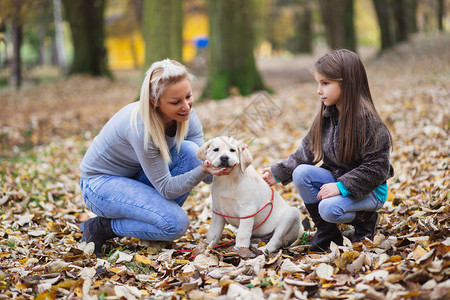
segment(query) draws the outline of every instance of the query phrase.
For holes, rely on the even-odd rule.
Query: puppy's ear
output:
[[[239,152],[240,168],[242,173],[244,173],[246,169],[250,166],[253,160],[251,153],[246,146],[242,145],[240,145],[239,148]]]
[[[211,141],[208,141],[200,147],[197,153],[197,157],[201,160],[204,161],[206,158],[207,149],[209,148]]]

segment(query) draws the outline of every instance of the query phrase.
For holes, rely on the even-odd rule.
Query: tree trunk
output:
[[[221,0],[219,1],[209,1],[209,8],[210,30],[210,48],[209,75],[207,84],[203,96],[215,99],[222,99],[227,97],[230,93],[231,88],[236,87],[242,95],[248,95],[257,90],[264,90],[265,86],[257,69],[253,52],[254,48],[254,36],[251,22],[252,18],[252,13],[251,0]]]
[[[14,15],[12,21],[12,34],[13,48],[12,71],[12,83],[17,87],[15,88],[20,88],[22,81],[21,63],[21,59],[20,50],[22,42],[22,23],[20,17],[20,10],[21,2],[17,1],[18,2],[14,2]]]
[[[0,21],[0,69],[4,67],[4,60],[6,63],[7,55],[7,42],[5,36],[4,38],[4,34],[6,31],[6,27],[2,18]],[[1,49],[4,48],[4,53],[1,53]]]
[[[141,25],[142,25],[143,6],[143,0],[132,0],[132,4],[134,9],[135,15],[138,21],[138,24]]]
[[[408,33],[414,33],[418,32],[417,19],[416,15],[417,11],[417,0],[406,0],[406,8],[408,29]]]
[[[396,42],[403,42],[408,40],[408,32],[407,13],[407,9],[405,8],[405,4],[404,0],[395,0],[391,2],[391,3],[393,7],[395,24],[396,24],[396,34],[395,36]]]
[[[58,65],[63,74],[66,74],[66,60],[64,44],[63,28],[61,8],[61,0],[53,0],[54,8],[53,12],[54,12],[55,35],[56,43],[56,49]]]
[[[394,40],[391,11],[390,0],[373,0],[374,5],[377,17],[380,30],[381,38],[381,52],[393,46],[394,44]]]
[[[145,53],[145,70],[154,62],[167,58],[176,60],[181,62],[182,58],[182,0],[167,0],[163,1],[153,0],[146,0],[143,4],[142,27],[143,36],[145,41],[146,48]]]
[[[438,28],[440,32],[444,31],[443,22],[445,9],[444,6],[445,5],[444,0],[438,0]]]
[[[70,25],[72,33],[72,37],[74,49],[74,59],[71,68],[70,73],[85,73],[97,76],[112,76],[107,65],[107,52],[104,43],[104,16],[105,0],[98,0],[94,1],[90,0],[63,0],[66,15]]]
[[[295,53],[312,53],[313,49],[312,40],[312,19],[311,0],[296,0],[293,8],[291,8],[295,10],[295,36],[288,41],[288,49]]]
[[[353,0],[319,0],[319,2],[323,23],[325,27],[325,33],[328,46],[333,49],[345,48],[356,52],[356,36],[354,22],[354,4]]]

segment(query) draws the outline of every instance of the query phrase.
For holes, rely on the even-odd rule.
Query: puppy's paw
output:
[[[279,248],[272,246],[274,245],[267,244],[267,245],[260,247],[258,247],[258,250],[262,251],[263,253],[268,254],[276,251]]]
[[[256,257],[256,255],[253,251],[248,248],[244,247],[234,247],[234,249],[239,256],[244,259],[252,258]]]
[[[270,253],[269,252],[267,249],[267,246],[264,246],[256,248],[266,254]]]

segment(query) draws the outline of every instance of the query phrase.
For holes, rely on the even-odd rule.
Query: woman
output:
[[[206,162],[202,163],[196,156],[197,151],[204,141],[201,123],[192,108],[194,101],[191,86],[192,76],[183,65],[173,60],[166,59],[154,63],[146,73],[141,89],[140,100],[125,106],[111,118],[96,137],[86,153],[81,164],[81,178],[80,183],[83,198],[88,208],[98,216],[83,223],[80,228],[83,233],[81,241],[94,242],[96,255],[100,257],[102,245],[109,239],[118,236],[127,236],[148,240],[171,241],[183,236],[189,225],[188,217],[181,207],[192,189],[203,180],[208,181],[208,174],[219,175],[229,174],[230,169],[214,170]]]

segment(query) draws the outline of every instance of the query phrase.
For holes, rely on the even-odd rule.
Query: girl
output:
[[[154,63],[146,73],[142,86],[139,102],[128,104],[111,118],[96,137],[85,155],[81,164],[81,178],[80,182],[82,194],[87,207],[98,216],[81,224],[82,242],[94,242],[96,255],[100,257],[102,246],[106,240],[118,236],[126,236],[149,240],[171,241],[181,237],[187,230],[189,223],[188,216],[181,208],[192,188],[203,180],[208,181],[207,174],[220,175],[229,174],[230,169],[214,170],[207,162],[203,163],[195,156],[199,148],[204,142],[201,123],[192,108],[194,101],[191,86],[191,75],[184,66],[173,60],[167,59]]]
[[[391,138],[389,131],[376,111],[372,99],[364,66],[356,54],[347,50],[336,50],[328,53],[318,60],[314,67],[314,76],[318,84],[317,92],[322,102],[320,109],[300,147],[286,159],[263,170],[263,178],[271,186],[279,182],[285,185],[293,181],[317,229],[315,236],[311,242],[311,251],[325,251],[332,241],[341,246],[343,239],[337,223],[351,224],[356,228],[352,243],[367,238],[372,239],[375,233],[378,216],[376,211],[381,208],[386,200],[388,192],[386,180],[394,175],[394,170],[389,161]],[[314,165],[320,162],[322,163],[320,167]]]

